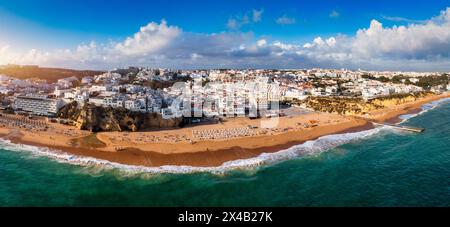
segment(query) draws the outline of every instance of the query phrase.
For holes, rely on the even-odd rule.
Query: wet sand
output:
[[[329,123],[325,122],[321,125],[309,128],[293,129],[289,131],[276,133],[272,135],[262,135],[223,140],[215,140],[199,141],[193,144],[188,144],[184,142],[177,143],[143,144],[132,144],[119,151],[114,150],[114,145],[105,143],[103,147],[96,140],[97,147],[85,143],[87,140],[92,142],[92,134],[87,136],[91,138],[80,137],[71,139],[45,135],[37,136],[25,131],[19,135],[17,134],[12,135],[8,130],[0,130],[0,134],[5,136],[14,143],[48,147],[52,149],[61,150],[72,154],[97,158],[119,163],[124,164],[148,166],[181,165],[208,167],[219,166],[228,161],[252,158],[264,153],[268,153],[280,151],[302,143],[309,140],[313,140],[321,136],[332,134],[336,134],[353,131],[359,131],[371,128],[371,124],[364,120],[351,117],[345,117],[337,115],[319,114],[313,113],[309,117],[318,115],[320,120],[328,119]],[[280,119],[280,125],[284,125],[301,119],[291,118]],[[173,147],[175,151],[158,150],[158,147]],[[138,135],[143,133],[136,133],[132,136]],[[305,116],[300,116],[297,118],[305,118]],[[339,122],[335,123],[331,119]],[[49,140],[50,136],[54,140]],[[191,130],[189,129],[179,129],[182,130]],[[109,136],[110,132],[105,134]]]
[[[0,128],[0,135],[14,143],[48,147],[77,155],[93,157],[123,164],[138,165],[154,167],[166,165],[183,165],[203,167],[219,166],[228,161],[252,158],[264,153],[270,153],[280,151],[305,142],[326,135],[367,130],[374,127],[367,120],[373,120],[381,122],[398,122],[400,115],[420,112],[420,105],[449,96],[449,94],[436,96],[428,97],[415,102],[397,106],[372,113],[367,119],[329,114],[315,113],[293,117],[280,117],[280,129],[290,129],[286,131],[276,132],[269,135],[259,135],[239,138],[198,141],[194,143],[180,142],[172,142],[139,143],[132,141],[140,136],[169,135],[189,136],[189,132],[196,127],[152,132],[123,133],[113,132],[100,133],[93,136],[89,133],[73,137],[66,136],[50,131],[39,134],[14,129]],[[209,128],[213,127],[227,128],[240,126],[256,122],[251,120],[237,119],[221,125],[198,126],[198,128]],[[317,127],[305,128],[295,126],[295,122],[307,122],[313,119],[319,119]],[[117,142],[125,138],[129,139],[133,142]],[[116,150],[117,146],[122,146],[121,150]]]
[[[399,115],[386,120],[384,122],[392,124],[397,124],[401,122],[403,120],[399,117],[402,115],[409,114],[415,114],[419,113],[424,109],[420,108],[410,108],[406,113],[402,114]]]

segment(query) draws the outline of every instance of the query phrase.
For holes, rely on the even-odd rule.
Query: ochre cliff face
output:
[[[415,101],[419,98],[424,97],[422,96],[417,96],[412,95],[401,98],[382,99],[377,99],[371,100],[371,103],[385,107],[390,107],[403,104],[406,103]]]
[[[333,113],[348,115],[362,114],[366,113],[371,110],[378,109],[382,108],[382,106],[378,106],[374,104],[367,103],[360,99],[341,99],[322,97],[311,97],[303,101],[302,105],[315,111]]]
[[[361,99],[357,98],[344,98],[322,97],[310,97],[298,103],[303,106],[320,112],[334,113],[346,115],[362,115],[374,110],[400,105],[405,103],[412,102],[424,97],[431,95],[431,93],[419,93],[413,94],[398,95],[373,99],[369,101],[365,101]]]
[[[163,119],[160,114],[154,113],[146,113],[132,112],[124,108],[101,107],[88,104],[81,109],[77,108],[75,104],[71,103],[63,107],[58,113],[58,117],[68,119],[73,121],[78,129],[96,132],[101,131],[136,131],[149,129],[180,127],[182,123],[182,118]]]

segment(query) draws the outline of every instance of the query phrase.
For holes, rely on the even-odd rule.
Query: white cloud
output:
[[[260,56],[264,53],[263,49],[269,49],[272,51],[265,56],[281,56],[289,60],[284,62],[288,65],[297,61],[298,68],[304,65],[311,67],[315,66],[330,67],[343,67],[358,68],[381,69],[407,69],[423,71],[424,70],[450,70],[450,8],[441,12],[439,16],[432,18],[425,23],[419,24],[411,24],[407,26],[394,26],[386,29],[379,21],[372,20],[368,28],[358,30],[354,36],[344,36],[330,37],[326,39],[319,37],[315,38],[312,42],[306,43],[302,47],[296,46],[284,50],[278,47],[290,45],[280,42],[276,42],[263,46],[256,50],[255,46],[247,45],[246,50],[240,50],[241,58],[245,52],[250,56],[256,56],[256,52]],[[270,63],[266,58],[264,62]]]
[[[332,10],[329,15],[330,18],[336,18],[340,17],[340,13],[338,11],[334,10]]]
[[[72,49],[49,51],[30,50],[24,53],[14,52],[12,47],[5,46],[0,48],[0,64],[12,63],[19,64],[37,64],[45,66],[81,68],[107,69],[132,65],[139,66],[181,68],[291,68],[315,67],[336,68],[346,67],[350,68],[381,69],[432,70],[450,70],[450,8],[441,12],[439,16],[430,19],[423,23],[404,26],[385,27],[378,21],[372,20],[367,28],[360,29],[353,35],[339,35],[331,37],[317,37],[310,42],[302,44],[298,43],[289,43],[278,40],[274,41],[267,37],[256,37],[250,32],[245,33],[237,31],[214,34],[208,34],[184,32],[179,28],[168,24],[164,21],[158,24],[153,22],[143,27],[135,34],[119,42],[113,43],[101,43],[91,42],[87,44],[82,44]],[[239,23],[249,23],[253,21],[253,17],[241,18]]]
[[[331,47],[335,46],[336,42],[336,39],[334,37],[330,37],[330,38],[326,40],[326,44]]]
[[[230,18],[227,23],[227,28],[233,30],[238,29],[240,26],[237,20],[233,18]]]
[[[258,40],[257,45],[261,47],[267,45],[267,41],[264,39],[260,39],[262,40]]]
[[[10,47],[9,45],[6,45],[0,48],[0,53],[6,52]]]
[[[365,56],[391,58],[420,59],[446,58],[450,57],[450,7],[446,10],[441,12],[440,16],[434,18],[422,24],[410,24],[407,26],[394,26],[390,28],[384,28],[382,24],[376,20],[372,20],[369,28],[358,30],[353,44],[353,52],[361,56]]]
[[[294,24],[296,23],[296,19],[294,18],[288,17],[285,15],[283,15],[283,16],[277,19],[276,18],[276,23],[283,25],[287,25]]]
[[[226,27],[231,30],[237,30],[246,25],[247,25],[260,22],[262,18],[263,10],[263,9],[258,10],[254,9],[249,13],[245,14],[246,15],[240,16],[230,17],[227,22]]]
[[[381,17],[382,19],[396,22],[400,22],[415,23],[423,23],[427,21],[423,20],[418,20],[412,19],[401,17],[391,16],[381,15]]]
[[[318,37],[313,40],[313,45],[315,45],[320,47],[324,45],[324,43],[321,37]]]
[[[192,53],[194,54],[191,54],[191,58],[192,60],[196,60],[201,58],[204,57],[196,53]]]
[[[263,10],[264,9],[257,10],[253,9],[252,14],[252,19],[254,23],[261,21]]]
[[[166,20],[162,20],[160,24],[152,22],[145,26],[140,28],[139,32],[135,33],[133,37],[129,37],[123,42],[116,45],[115,48],[119,51],[127,55],[145,54],[149,54],[154,53],[168,45],[170,42],[172,40],[181,34],[181,30],[177,27],[173,26],[167,26]]]

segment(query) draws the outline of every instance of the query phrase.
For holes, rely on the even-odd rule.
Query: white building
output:
[[[145,106],[146,105],[142,106],[140,101],[138,100],[127,100],[124,102],[124,106],[127,110],[128,109],[132,111],[140,111],[142,107],[145,111]]]
[[[65,103],[60,99],[50,99],[46,97],[42,96],[18,96],[15,100],[12,108],[16,111],[20,111],[29,112],[36,115],[51,116],[55,116],[58,111]]]
[[[417,78],[409,78],[409,80],[411,83],[415,83],[419,82],[419,79]]]
[[[304,90],[301,90],[293,88],[288,88],[284,94],[283,98],[286,99],[293,99],[302,100],[306,98],[307,96],[305,94]]]
[[[90,87],[89,90],[91,92],[100,92],[110,90],[111,87],[109,86],[98,85],[94,85]]]
[[[57,81],[58,86],[62,87],[63,88],[69,88],[75,85],[75,83],[79,80],[75,77],[73,76],[71,77],[60,79]]]
[[[56,97],[61,98],[59,97],[64,97],[66,92],[67,93],[74,91],[71,89],[61,89],[57,86],[56,86],[54,91],[53,93]]]
[[[80,92],[82,93],[77,94],[75,98],[75,102],[76,101],[80,104],[84,104],[85,102],[89,100],[89,93],[87,92]]]
[[[104,97],[98,96],[96,97],[92,97],[88,99],[89,103],[91,103],[97,106],[102,106],[104,103]]]
[[[85,76],[87,77],[83,77],[81,81],[81,84],[91,84],[93,82],[94,78],[90,76]]]
[[[161,114],[163,119],[169,119],[174,117],[173,114],[174,116],[172,109],[170,108],[165,108],[161,109]]]
[[[337,93],[337,87],[335,86],[326,86],[325,90],[326,94],[331,95],[333,95]]]

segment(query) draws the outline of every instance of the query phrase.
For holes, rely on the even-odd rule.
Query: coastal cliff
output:
[[[161,115],[157,113],[147,113],[133,112],[127,109],[121,107],[117,108],[96,106],[92,104],[87,104],[80,108],[79,109],[76,102],[72,102],[61,108],[57,115],[60,118],[67,119],[73,122],[78,129],[87,130],[94,132],[105,131],[136,131],[149,129],[170,128],[182,126],[182,118],[163,119]]]
[[[371,111],[381,109],[415,101],[422,98],[432,95],[432,93],[422,92],[421,93],[407,94],[397,95],[382,97],[377,98],[366,101],[360,98],[348,98],[326,97],[309,97],[305,100],[299,101],[293,103],[307,108],[312,109],[316,111],[346,115],[362,115],[370,112]]]

